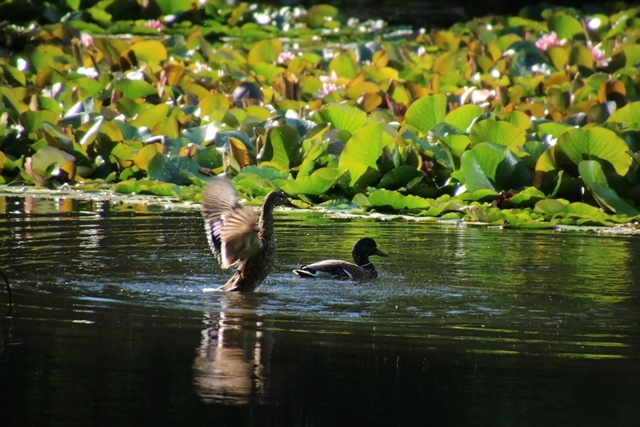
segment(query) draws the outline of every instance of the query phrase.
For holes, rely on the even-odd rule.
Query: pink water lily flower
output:
[[[316,98],[322,99],[331,93],[335,91],[344,87],[344,85],[337,85],[338,78],[337,74],[333,70],[330,76],[320,76],[319,78],[322,83],[322,87],[316,94]]]
[[[331,75],[329,76],[320,76],[319,78],[321,82],[326,83],[336,83],[338,79],[338,77],[335,71],[332,71]]]
[[[90,34],[85,33],[81,33],[81,44],[85,47],[90,48],[88,47],[93,47],[95,46],[93,38]]]
[[[144,25],[145,27],[152,28],[158,31],[159,31],[162,29],[163,25],[160,21],[156,20],[148,20]]]
[[[542,35],[535,43],[535,46],[544,51],[556,46],[562,46],[566,43],[566,39],[558,39],[556,32],[550,32],[552,33]]]
[[[292,52],[288,51],[283,51],[278,55],[277,62],[278,64],[282,64],[294,59],[296,57],[295,56]]]
[[[323,83],[323,85],[321,89],[316,93],[316,97],[320,99],[322,99],[331,93],[336,91],[339,87],[334,83]]]
[[[605,53],[603,49],[601,49],[597,46],[591,47],[591,51],[593,59],[598,67],[606,67],[609,63],[611,59],[606,57],[605,58]]]

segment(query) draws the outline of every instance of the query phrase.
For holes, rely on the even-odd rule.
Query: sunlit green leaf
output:
[[[445,120],[446,110],[446,96],[439,94],[428,96],[419,99],[412,104],[408,109],[405,116],[405,124],[412,126],[422,132],[426,133],[439,123],[443,122]]]
[[[611,114],[607,120],[608,122],[625,123],[640,123],[640,101],[636,101],[628,104],[622,108],[618,109]]]
[[[163,61],[167,59],[167,51],[164,45],[160,42],[156,40],[145,40],[137,42],[131,46],[131,50],[135,52],[137,58],[142,61],[149,62],[159,62]]]
[[[557,146],[572,161],[577,165],[584,160],[598,160],[604,168],[613,169],[619,175],[624,176],[628,171],[632,161],[631,157],[628,153],[628,147],[625,142],[612,131],[602,128],[590,128],[586,129],[573,129],[562,134],[558,139]]]
[[[299,138],[298,132],[289,126],[277,126],[269,129],[265,137],[264,145],[259,156],[259,160],[263,162],[275,162],[286,170],[293,166],[297,166],[300,162],[300,155],[301,157]]]
[[[286,193],[293,196],[301,194],[319,196],[324,195],[336,182],[343,172],[338,168],[329,168],[325,167],[317,170],[308,176],[299,176],[293,181],[288,181],[282,188]]]
[[[145,81],[139,80],[131,80],[124,78],[126,79],[114,80],[113,85],[115,89],[121,91],[125,97],[130,98],[141,98],[157,93],[157,90],[149,83]]]
[[[247,58],[249,65],[255,65],[263,62],[267,62],[271,63],[275,62],[282,49],[282,44],[279,39],[275,38],[262,40],[254,44],[249,51]]]
[[[488,189],[499,191],[524,188],[531,185],[532,175],[521,160],[517,157],[505,146],[493,143],[480,143],[471,150],[464,153],[461,158],[461,166],[459,171],[454,172],[453,176],[465,185],[468,191],[472,192],[481,189]]]
[[[322,110],[318,114],[323,121],[333,124],[336,129],[347,131],[352,134],[358,130],[367,120],[366,115],[362,110],[345,104],[333,104]]]
[[[430,207],[431,205],[428,200],[417,196],[411,195],[406,196],[395,191],[385,190],[378,190],[370,194],[368,198],[370,205],[376,207],[382,207],[389,206],[395,210],[412,209],[425,209]]]
[[[382,145],[382,123],[374,123],[362,127],[356,132],[352,136],[347,142],[340,156],[339,163],[339,167],[348,170],[351,174],[351,186],[357,185],[362,186],[369,184],[358,181],[367,173],[368,169],[377,170],[377,161],[381,155]],[[371,179],[371,176],[366,177]]]
[[[631,216],[640,215],[640,211],[629,204],[619,197],[615,190],[610,188],[603,170],[599,162],[591,160],[586,161],[582,161],[578,164],[581,177],[600,205],[615,213]]]
[[[462,131],[466,131],[474,120],[478,118],[483,112],[482,108],[474,104],[465,104],[449,112],[444,119],[445,122],[450,124],[456,127]]]
[[[469,136],[471,140],[475,145],[483,142],[491,142],[509,147],[520,146],[524,144],[526,138],[523,130],[506,121],[484,120],[475,123],[472,127]]]

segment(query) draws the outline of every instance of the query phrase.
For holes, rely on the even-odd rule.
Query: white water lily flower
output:
[[[24,59],[22,58],[18,58],[16,61],[16,66],[19,70],[23,72],[27,71],[29,67],[29,63]]]
[[[75,71],[79,74],[81,74],[91,78],[97,78],[99,75],[97,71],[94,67],[80,67]]]

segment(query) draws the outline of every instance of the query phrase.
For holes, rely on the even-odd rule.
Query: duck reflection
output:
[[[227,403],[243,404],[252,401],[259,401],[264,394],[266,373],[272,340],[262,329],[261,319],[254,309],[260,304],[260,296],[253,294],[226,293],[222,296],[220,312],[205,313],[204,320],[206,327],[202,332],[201,343],[194,364],[194,383],[198,394],[204,401],[223,401]]]

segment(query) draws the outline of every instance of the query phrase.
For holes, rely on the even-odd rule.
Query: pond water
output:
[[[208,248],[198,211],[91,201],[29,197],[0,197],[0,268],[11,284],[12,308],[3,282],[0,294],[0,414],[2,426],[51,425],[194,425],[245,426],[413,425],[570,426],[637,425],[640,414],[640,242],[639,237],[431,225],[422,223],[332,220],[320,214],[277,213],[278,264],[275,272],[251,295],[203,291],[222,285],[231,274],[217,266]],[[290,270],[306,262],[335,257],[350,259],[350,249],[356,238],[373,237],[390,258],[372,258],[381,275],[374,284],[297,279]]]

